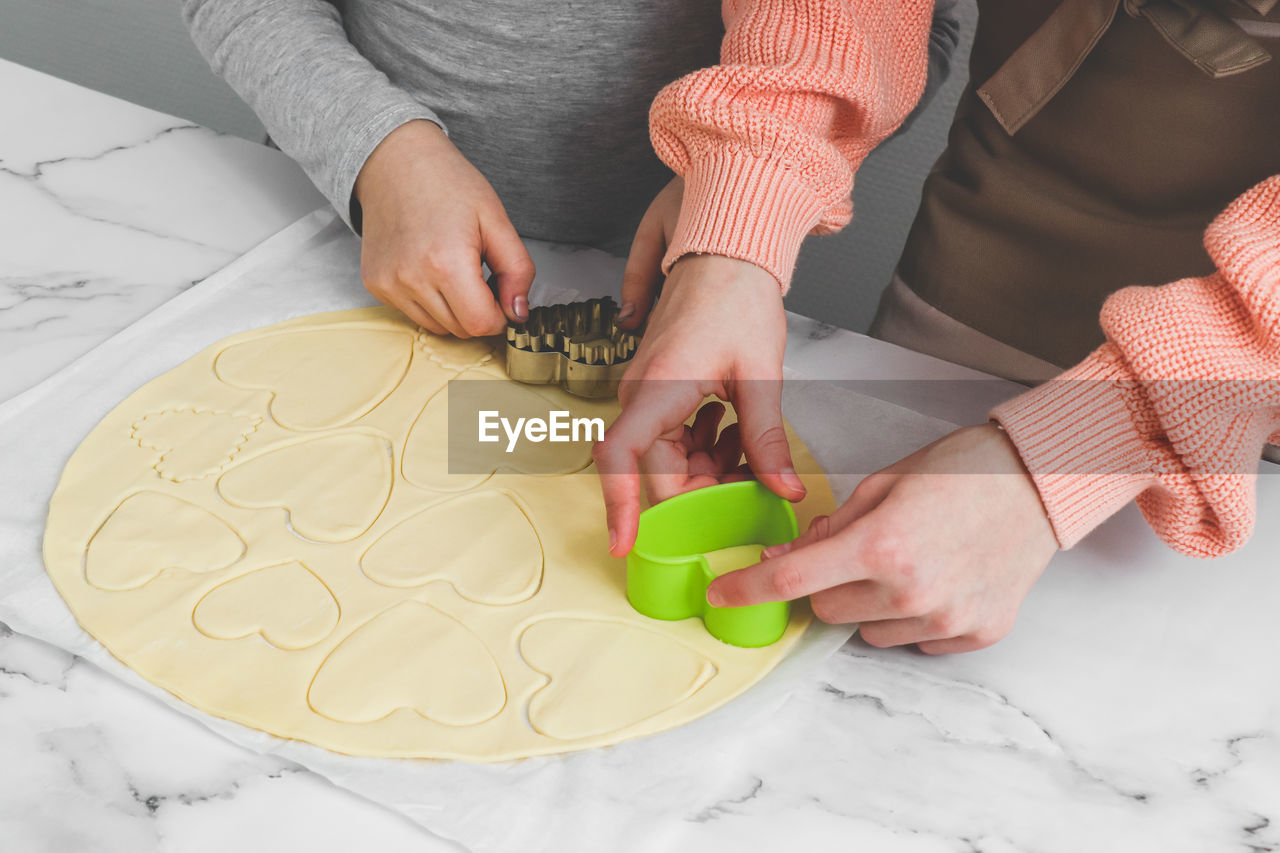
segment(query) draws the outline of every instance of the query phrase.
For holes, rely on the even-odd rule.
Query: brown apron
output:
[[[945,151],[929,178],[899,266],[900,283],[886,291],[873,332],[893,340],[892,330],[905,328],[903,310],[914,311],[914,327],[975,332],[972,349],[995,344],[1030,356],[1029,364],[1067,366],[1103,342],[1097,315],[1106,296],[1131,283],[1156,285],[1214,270],[1202,246],[1203,229],[1234,197],[1280,169],[1280,2],[1273,0],[979,0],[980,17],[970,62],[971,83],[961,100]],[[900,343],[990,370],[992,365],[900,338]]]

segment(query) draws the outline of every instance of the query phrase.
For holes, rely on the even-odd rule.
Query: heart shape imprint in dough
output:
[[[520,636],[520,650],[526,662],[551,680],[529,700],[528,721],[538,733],[561,740],[572,740],[621,730],[674,707],[691,697],[717,673],[712,661],[666,635],[633,624],[589,618],[555,617],[532,623]]]
[[[86,581],[94,587],[111,591],[135,589],[144,585],[166,570],[183,570],[196,573],[205,573],[230,567],[245,553],[247,546],[229,525],[206,510],[186,501],[153,491],[143,491],[126,498],[108,517],[87,543],[85,558]]]
[[[393,392],[405,376],[412,356],[413,338],[409,330],[337,327],[278,333],[232,345],[217,355],[214,365],[216,376],[227,384],[244,389],[273,391],[270,413],[279,425],[293,430],[316,430],[344,425],[364,416]]]
[[[427,604],[410,600],[396,605],[355,630],[328,655],[313,678],[307,698],[314,711],[337,722],[366,723],[382,719],[402,708],[412,709],[426,719],[452,726],[477,725],[497,715],[506,704],[506,687],[493,656],[474,633],[452,617]]]
[[[201,597],[193,612],[193,622],[198,630],[213,639],[234,640],[257,634],[270,644],[284,650],[297,650],[312,646],[324,639],[337,624],[340,613],[337,601],[326,585],[301,562],[294,561],[258,569],[219,584]]]
[[[172,482],[179,483],[203,478],[219,472],[230,464],[261,423],[261,418],[245,414],[191,409],[169,409],[148,414],[133,424],[132,437],[140,447],[160,452],[153,466],[160,476]]]
[[[361,559],[361,568],[369,578],[382,585],[401,588],[416,587],[438,579],[448,581],[461,596],[481,604],[506,605],[521,602],[535,595],[543,575],[544,555],[541,542],[529,518],[514,496],[504,491],[487,491],[451,498],[431,506],[395,525],[373,544]]]
[[[401,460],[403,475],[409,482],[424,488],[441,491],[463,491],[483,482],[500,469],[538,475],[558,475],[581,471],[591,464],[592,441],[587,440],[560,442],[519,440],[512,452],[507,452],[508,438],[500,425],[497,429],[498,440],[489,444],[476,441],[479,411],[493,411],[513,425],[521,418],[540,418],[547,421],[552,410],[569,410],[570,405],[542,395],[526,385],[477,373],[463,373],[460,377],[433,395],[426,403],[410,429]],[[588,401],[576,401],[573,406],[584,410],[593,406]],[[458,409],[452,421],[450,415],[451,399]]]
[[[346,542],[359,536],[371,526],[387,503],[392,485],[393,467],[391,444],[382,437],[362,432],[341,432],[276,447],[238,464],[218,479],[217,492],[232,505],[251,509],[282,508],[287,511],[293,530],[302,537],[318,542]]]

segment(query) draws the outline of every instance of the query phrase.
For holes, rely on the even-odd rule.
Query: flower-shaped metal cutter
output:
[[[638,345],[640,333],[621,329],[617,326],[619,309],[613,299],[607,297],[580,302],[531,308],[526,322],[507,326],[506,370],[511,379],[530,384],[557,384],[576,396],[597,399],[616,395],[619,382]]]

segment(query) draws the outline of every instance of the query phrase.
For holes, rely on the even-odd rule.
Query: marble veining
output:
[[[51,374],[116,331],[222,267],[277,230],[324,202],[298,169],[274,151],[83,89],[0,59],[0,110],[7,131],[0,138],[0,234],[0,312],[0,400],[12,396]]]
[[[867,844],[874,850],[1074,851],[1079,850],[1273,850],[1280,836],[1272,827],[1276,809],[1246,803],[1201,781],[1206,773],[1137,785],[1123,775],[1088,763],[1052,733],[1053,727],[989,688],[957,679],[928,677],[912,670],[913,653],[872,650],[855,640],[833,658],[820,679],[799,693],[781,711],[777,731],[806,732],[803,737],[767,738],[751,763],[725,785],[721,800],[687,815],[683,843],[724,842],[728,836],[742,844],[792,838],[798,845]],[[1250,762],[1239,754],[1257,735],[1221,740],[1224,766],[1216,772],[1229,775]],[[1257,750],[1255,770],[1272,773],[1269,787],[1275,791],[1275,754]]]

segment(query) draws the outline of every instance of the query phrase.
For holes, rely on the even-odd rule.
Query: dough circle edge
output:
[[[666,730],[701,717],[739,696],[772,670],[800,638],[811,618],[806,605],[798,605],[783,640],[765,649],[740,650],[710,639],[697,619],[676,623],[655,622],[632,612],[622,593],[623,562],[597,556],[605,550],[598,482],[593,473],[542,477],[497,473],[461,491],[433,491],[406,481],[400,469],[407,436],[426,402],[451,378],[468,371],[506,381],[499,346],[481,354],[475,341],[457,342],[428,335],[388,309],[374,308],[310,315],[228,336],[133,391],[94,427],[68,460],[51,501],[43,546],[47,572],[80,625],[132,671],[202,712],[278,736],[353,755],[500,761],[593,748]],[[504,680],[507,704],[494,716],[475,726],[448,726],[404,706],[371,723],[340,723],[314,712],[305,696],[326,658],[349,637],[404,600],[427,604],[474,630],[496,662]],[[716,674],[680,704],[606,734],[559,740],[535,732],[524,719],[530,700],[549,684],[548,677],[522,659],[518,648],[524,631],[533,624],[556,618],[609,620],[655,629],[708,660]],[[537,533],[554,541],[545,551],[546,575],[530,600],[497,607],[467,600],[441,579],[412,589],[386,589],[361,574],[358,557],[390,530],[429,504],[496,489],[515,491],[530,508]],[[282,427],[271,417],[272,390],[233,387],[219,380],[212,365],[229,346],[281,333],[353,327],[401,330],[412,355],[402,380],[370,409],[341,425],[303,432]],[[324,543],[301,540],[290,528],[285,510],[235,507],[216,496],[220,476],[285,443],[350,431],[384,435],[393,450],[394,483],[372,526],[348,542]],[[84,554],[89,538],[105,524],[114,508],[132,495],[153,492],[195,503],[229,526],[246,542],[246,553],[231,566],[198,573],[165,568],[134,590],[104,590],[85,580]],[[321,641],[302,649],[278,649],[257,633],[234,640],[207,637],[194,625],[194,608],[211,590],[243,575],[296,559],[335,594],[341,614],[336,627]],[[155,471],[155,450],[132,439],[134,424],[151,413],[180,408],[222,411],[263,419],[225,467],[203,478],[172,482]],[[788,426],[794,456],[809,493],[797,508],[802,531],[812,517],[835,509],[830,489],[806,448]],[[577,573],[590,583],[576,592],[567,569],[576,559],[558,539],[592,542],[590,568]],[[583,402],[551,390],[543,396],[576,412]],[[590,412],[616,412],[616,402],[586,404]]]

